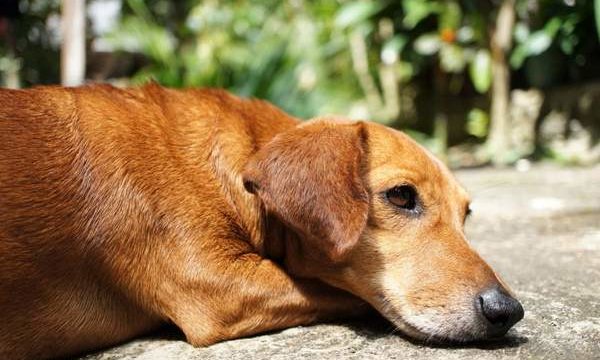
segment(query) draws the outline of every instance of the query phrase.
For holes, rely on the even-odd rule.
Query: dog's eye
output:
[[[403,209],[410,210],[414,210],[416,206],[416,192],[414,188],[408,185],[403,185],[401,186],[397,186],[387,191],[386,194],[388,201],[394,205]]]

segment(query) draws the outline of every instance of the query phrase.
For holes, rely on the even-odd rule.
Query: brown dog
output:
[[[22,91],[0,89],[0,358],[36,358],[68,355],[117,343],[151,330],[169,320],[181,328],[190,343],[200,346],[270,330],[360,313],[368,307],[350,293],[369,303],[408,335],[422,339],[469,341],[503,334],[524,315],[521,306],[489,266],[467,245],[462,226],[468,210],[468,197],[445,167],[405,135],[374,123],[320,119],[301,123],[265,102],[240,99],[218,90],[173,90],[151,85],[137,89],[118,89],[107,85],[76,88],[43,87]]]

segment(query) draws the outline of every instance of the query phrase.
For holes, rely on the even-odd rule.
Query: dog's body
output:
[[[151,330],[168,321],[178,325],[192,344],[198,345],[360,312],[368,308],[346,290],[367,301],[410,335],[469,340],[489,335],[486,326],[478,324],[454,333],[448,329],[435,334],[431,328],[442,312],[404,314],[407,304],[394,304],[396,295],[410,302],[413,309],[443,309],[448,301],[467,307],[467,300],[455,301],[459,292],[471,297],[484,288],[503,287],[488,266],[465,244],[461,229],[467,197],[443,167],[407,138],[375,124],[314,121],[305,125],[263,101],[242,100],[219,90],[171,90],[152,85],[133,90],[98,85],[71,89],[47,87],[23,91],[0,90],[0,320],[0,358],[33,358],[68,355],[117,343]],[[429,215],[441,211],[438,217],[419,228],[440,231],[444,240],[437,256],[452,251],[453,264],[435,283],[416,278],[424,287],[414,294],[414,269],[401,275],[406,283],[390,291],[389,276],[402,267],[383,271],[399,253],[408,254],[407,244],[385,249],[392,227],[377,195],[380,187],[395,185],[390,165],[401,151],[409,151],[419,170],[411,175],[416,188],[430,176],[437,185],[419,194]],[[449,192],[457,204],[436,201],[427,209],[425,199],[437,190]],[[409,236],[421,236],[408,228],[409,216],[393,224]],[[469,322],[479,321],[475,310],[461,310]],[[407,320],[414,315],[428,318],[416,324]],[[468,273],[470,278],[454,286],[452,282]],[[425,299],[427,292],[437,291],[436,299]],[[364,286],[365,279],[376,279],[373,286]],[[380,239],[377,247],[370,241]]]

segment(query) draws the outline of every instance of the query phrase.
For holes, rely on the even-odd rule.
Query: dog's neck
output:
[[[302,269],[297,266],[305,261],[306,252],[303,248],[302,236],[285,224],[274,215],[265,211],[261,211],[262,217],[260,222],[262,227],[261,238],[252,242],[257,252],[265,258],[272,260],[284,267],[288,272],[293,274],[297,272],[302,273]]]
[[[310,247],[309,242],[305,241],[302,234],[288,226],[274,215],[263,212],[262,225],[262,237],[260,241],[256,243],[261,245],[257,248],[257,252],[266,258],[274,261],[281,265],[290,275],[307,278],[312,278],[318,275],[313,271],[318,262],[324,267],[324,260],[316,250]]]
[[[291,233],[289,228],[282,223],[278,218],[271,214],[265,212],[262,221],[263,226],[262,237],[262,249],[259,250],[265,257],[276,261],[282,264],[285,260],[286,254],[286,243],[289,242],[289,238],[296,235]]]

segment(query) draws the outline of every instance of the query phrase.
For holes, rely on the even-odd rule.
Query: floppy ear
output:
[[[242,174],[245,188],[260,197],[267,209],[273,212],[285,223],[301,234],[303,238],[333,261],[341,261],[347,253],[357,242],[366,224],[369,204],[369,196],[362,177],[363,169],[366,135],[363,123],[348,123],[342,124],[315,120],[278,135],[257,152],[250,160]]]

